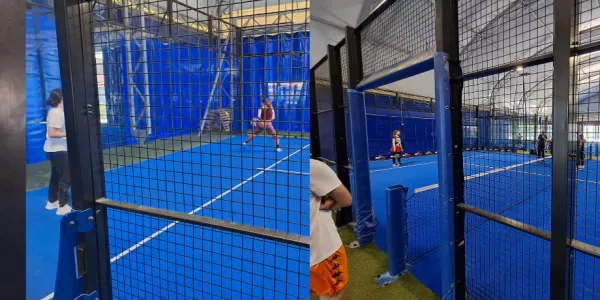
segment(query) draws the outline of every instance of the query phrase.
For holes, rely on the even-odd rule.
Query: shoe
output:
[[[45,209],[47,210],[51,210],[59,208],[59,204],[58,201],[53,202],[49,202],[49,200],[46,204]]]
[[[244,146],[248,145],[248,142],[243,142],[242,145]]]
[[[67,204],[66,205],[59,207],[56,212],[57,215],[65,215],[72,211],[71,207]]]
[[[279,152],[281,152],[283,150],[279,147],[277,147],[276,151]]]

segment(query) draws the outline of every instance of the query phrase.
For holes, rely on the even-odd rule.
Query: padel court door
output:
[[[55,0],[55,7],[74,211],[62,219],[59,267],[54,299],[309,299],[309,294],[309,191],[309,118],[308,97],[309,1],[294,0],[285,2],[220,0],[185,1]],[[260,107],[274,111],[277,119],[268,126],[253,122]]]

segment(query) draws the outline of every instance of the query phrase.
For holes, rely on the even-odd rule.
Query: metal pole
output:
[[[149,80],[148,61],[148,57],[146,40],[142,38],[141,49],[143,58],[144,86],[144,100],[145,106],[146,128],[146,138],[152,134],[152,128],[151,107],[149,95]],[[145,19],[143,3],[142,5],[140,9],[141,18],[140,23],[141,27],[145,29]],[[142,35],[144,37],[146,36]]]
[[[310,72],[309,85],[310,83],[310,136],[311,146],[310,151],[313,158],[321,157],[321,150],[319,130],[319,120],[317,112],[318,110],[318,106],[316,92],[316,81],[314,69],[311,69]]]
[[[573,296],[570,291],[572,266],[571,251],[565,241],[572,241],[572,229],[573,211],[576,194],[577,177],[574,160],[569,154],[577,148],[577,119],[576,119],[578,95],[576,88],[578,69],[577,57],[571,57],[571,45],[577,45],[579,32],[578,27],[578,6],[575,0],[567,1],[557,1],[554,5],[554,10],[561,13],[554,14],[553,47],[554,58],[553,65],[553,89],[552,108],[553,140],[551,218],[550,273],[550,299],[569,299]]]
[[[126,59],[127,82],[128,92],[129,111],[130,125],[131,133],[137,141],[137,136],[136,132],[137,128],[136,113],[135,101],[133,81],[133,77],[131,47],[131,30],[126,28],[125,33]],[[130,23],[130,18],[129,9],[127,5],[123,6],[124,12],[124,18],[126,23],[129,29]]]
[[[436,134],[439,162],[439,183],[440,219],[441,269],[442,299],[466,299],[466,292],[465,219],[465,212],[456,206],[464,202],[463,142],[462,121],[462,79],[456,79],[463,74],[460,68],[458,25],[458,1],[436,0],[436,49],[437,53],[434,60],[434,68],[436,91]]]

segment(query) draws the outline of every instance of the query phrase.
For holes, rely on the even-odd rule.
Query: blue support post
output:
[[[60,228],[59,255],[54,297],[55,300],[72,300],[77,299],[81,300],[94,299],[98,299],[98,291],[88,294],[83,294],[83,290],[82,279],[85,274],[78,274],[78,270],[85,272],[85,266],[77,265],[77,258],[74,249],[81,243],[80,234],[92,230],[95,223],[91,208],[83,211],[73,211],[64,216],[61,221]],[[81,257],[83,263],[85,263],[85,257]]]
[[[408,246],[407,211],[407,196],[408,188],[401,185],[397,185],[386,188],[386,218],[388,226],[387,231],[388,253],[388,271],[378,276],[376,279],[380,286],[383,287],[397,280],[402,275],[407,272]]]
[[[359,245],[363,245],[374,240],[378,223],[375,217],[371,200],[371,191],[369,161],[366,110],[364,98],[364,93],[348,89],[348,101],[350,125],[350,145],[352,149],[352,181],[351,185],[353,189],[352,193],[353,197],[353,209],[355,217],[355,225],[354,230],[358,239]]]
[[[453,149],[451,125],[451,112],[450,87],[448,57],[447,53],[437,52],[434,58],[435,91],[436,103],[436,136],[438,148],[438,166],[440,213],[440,235],[441,241],[440,260],[442,292],[442,299],[454,299],[455,274],[454,215],[454,206],[453,199],[454,195],[453,180],[453,159],[452,155]]]

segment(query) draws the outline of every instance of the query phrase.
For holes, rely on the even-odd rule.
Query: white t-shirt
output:
[[[332,169],[325,164],[319,161],[311,159],[310,162],[310,239],[310,265],[311,267],[321,262],[333,254],[343,245],[332,217],[331,211],[326,211],[320,210],[320,205],[322,197],[328,194],[342,184]]]
[[[52,108],[48,111],[47,118],[47,128],[54,128],[61,132],[65,132],[65,126],[64,111],[60,108]],[[47,132],[46,136],[46,140],[44,146],[44,152],[56,152],[67,151],[67,142],[66,137],[60,138],[50,138]]]

